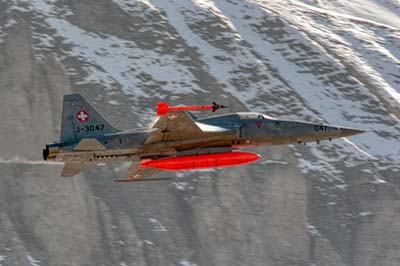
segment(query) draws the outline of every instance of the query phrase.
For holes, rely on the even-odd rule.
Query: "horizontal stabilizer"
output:
[[[72,162],[66,162],[62,171],[61,176],[66,177],[70,177],[78,174],[86,170],[93,165],[92,163],[88,163]]]
[[[93,151],[106,150],[106,147],[103,145],[97,140],[93,138],[86,138],[88,139],[83,139],[75,146],[74,150],[79,151]]]

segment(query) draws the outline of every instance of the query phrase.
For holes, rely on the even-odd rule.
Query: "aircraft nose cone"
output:
[[[340,128],[341,132],[341,137],[345,137],[354,135],[358,134],[365,133],[365,130],[349,128]]]

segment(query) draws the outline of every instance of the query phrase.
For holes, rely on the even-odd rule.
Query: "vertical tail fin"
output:
[[[80,94],[72,94],[70,95],[64,95],[63,101],[62,120],[60,142],[71,142],[79,140],[83,138],[88,138],[106,134],[109,133],[114,133],[120,131],[115,128]]]

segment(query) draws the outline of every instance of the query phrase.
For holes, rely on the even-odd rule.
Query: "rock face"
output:
[[[171,0],[130,1],[126,0],[0,0],[0,243],[0,265],[282,265],[361,265],[400,265],[399,163],[400,159],[400,75],[400,4],[395,1],[362,1],[363,9],[358,9],[361,1],[339,1]],[[326,122],[367,129],[368,133],[348,139],[304,146],[278,146],[256,149],[264,158],[252,165],[224,170],[178,174],[174,181],[117,185],[112,180],[126,173],[126,165],[99,166],[70,179],[58,177],[62,166],[41,163],[41,148],[59,137],[62,95],[72,92],[83,93],[118,127],[123,129],[150,126],[154,120],[154,105],[162,99],[172,104],[208,104],[214,100],[229,105],[231,111],[252,110],[283,118]],[[382,17],[366,12],[372,8]]]

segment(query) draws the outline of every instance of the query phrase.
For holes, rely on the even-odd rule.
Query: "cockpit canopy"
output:
[[[240,123],[240,120],[254,119],[277,120],[274,118],[260,113],[250,112],[237,112],[239,113],[225,114],[209,117],[196,120],[196,122],[207,123],[205,124],[216,125],[231,124]]]

